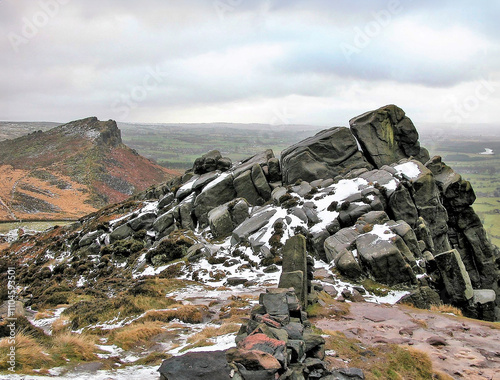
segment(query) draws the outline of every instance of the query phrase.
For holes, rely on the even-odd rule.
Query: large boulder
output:
[[[374,165],[376,168],[380,168],[384,165],[389,165],[403,158],[414,157],[423,163],[427,162],[429,158],[428,152],[424,149],[420,147],[418,140],[419,135],[411,120],[407,117],[402,109],[394,105],[389,105],[376,110],[367,112],[352,119],[349,122],[352,131],[362,148],[363,152],[370,163]]]
[[[232,164],[230,158],[223,158],[220,152],[216,150],[212,150],[201,157],[197,158],[193,166],[193,172],[196,174],[203,174],[217,170],[224,171],[229,170]]]
[[[246,199],[250,204],[255,205],[264,205],[264,200],[259,194],[256,188],[252,179],[252,170],[246,170],[233,180],[233,184],[236,191],[238,197]]]
[[[365,168],[371,168],[359,150],[355,139],[347,127],[335,127],[320,132],[314,136],[304,140],[284,150],[281,155],[281,165],[283,182],[287,184],[295,183],[299,179],[307,181],[313,181],[320,178],[331,178],[354,169]]]
[[[405,259],[404,255],[393,240],[383,238],[371,233],[360,235],[356,240],[356,246],[361,264],[376,281],[389,285],[393,285],[401,283],[416,283],[416,277],[410,266]]]
[[[449,251],[441,253],[435,256],[435,260],[442,277],[447,298],[453,303],[457,304],[461,304],[471,299],[474,295],[472,285],[467,271],[466,270],[459,253],[457,250],[454,249]]]
[[[195,379],[214,380],[229,380],[232,378],[231,373],[231,368],[226,359],[226,355],[225,351],[214,351],[210,352],[193,352],[180,356],[174,356],[164,361],[158,370],[160,374],[160,380],[191,380]]]
[[[232,200],[236,197],[236,192],[233,183],[233,177],[231,173],[222,173],[219,177],[208,184],[196,198],[194,202],[194,213],[199,223],[200,227],[204,228],[208,226],[208,212],[214,208]]]
[[[214,237],[219,238],[230,236],[236,226],[240,225],[243,221],[249,217],[249,205],[245,199],[239,198],[217,207],[209,212],[208,216],[210,229]]]

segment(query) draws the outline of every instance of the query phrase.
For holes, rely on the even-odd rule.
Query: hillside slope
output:
[[[164,168],[141,156],[121,142],[121,134],[114,121],[102,122],[93,117],[68,123],[45,132],[37,131],[25,136],[0,142],[0,220],[31,219],[72,219],[80,217],[110,203],[120,202],[136,192],[170,178],[175,172]]]

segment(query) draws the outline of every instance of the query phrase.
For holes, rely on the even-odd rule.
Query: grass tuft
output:
[[[431,311],[433,311],[443,313],[453,314],[457,316],[461,316],[463,315],[461,310],[451,305],[445,304],[446,305],[441,305],[435,306],[437,305],[431,305]]]
[[[163,325],[159,322],[150,322],[132,324],[116,330],[111,333],[111,339],[114,344],[126,350],[138,345],[146,344],[150,338],[165,331],[161,326]]]

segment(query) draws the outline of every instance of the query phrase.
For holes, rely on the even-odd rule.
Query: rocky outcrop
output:
[[[394,105],[389,105],[373,111],[367,112],[350,120],[349,122],[352,132],[360,144],[363,152],[368,161],[377,168],[394,163],[403,158],[414,157],[424,164],[428,161],[429,157],[427,150],[421,148],[418,139],[419,135],[411,120],[407,117],[402,109]]]
[[[250,286],[252,281],[239,273],[246,270],[261,270],[266,274],[276,272],[282,266],[281,287],[294,289],[303,308],[311,301],[313,258],[324,261],[348,279],[359,281],[369,279],[390,286],[408,289],[410,302],[420,305],[436,304],[436,296],[459,307],[469,316],[500,320],[500,252],[489,241],[479,219],[471,207],[475,197],[472,187],[437,157],[429,160],[424,149],[420,148],[416,131],[409,118],[397,106],[387,106],[351,119],[351,129],[338,127],[323,131],[284,150],[279,161],[270,149],[231,165],[216,151],[211,151],[196,161],[195,166],[181,177],[140,194],[118,212],[120,219],[106,218],[105,223],[92,223],[92,217],[81,222],[85,225],[70,244],[73,254],[91,258],[104,256],[108,260],[128,258],[133,268],[153,267],[142,273],[151,273],[179,258],[192,264],[206,256],[211,266],[223,259],[224,269],[213,271],[204,268],[186,276],[194,280],[204,274],[231,286]]]
[[[231,167],[232,163],[230,159],[226,157],[222,157],[221,153],[217,150],[213,150],[200,157],[196,159],[193,166],[193,170],[194,174],[203,174],[211,172],[218,170],[222,171],[227,171]]]
[[[314,136],[298,143],[284,150],[281,155],[281,168],[284,183],[289,184],[295,183],[299,179],[309,182],[318,179],[334,178],[338,175],[346,173],[354,169],[365,168],[370,169],[371,167],[358,149],[357,143],[354,137],[347,128],[341,127],[336,127],[320,132]]]

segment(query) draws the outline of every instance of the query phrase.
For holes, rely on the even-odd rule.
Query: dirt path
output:
[[[16,216],[15,215],[5,202],[4,202],[2,198],[0,196],[0,205],[4,208],[5,208],[9,216],[14,220],[16,220]]]
[[[324,330],[342,331],[348,338],[355,338],[368,345],[392,343],[411,346],[428,353],[435,369],[445,372],[455,379],[479,380],[500,380],[500,323],[494,324],[463,318],[445,314],[435,313],[397,305],[393,306],[379,305],[371,303],[351,303],[350,313],[341,320],[321,319],[313,320],[315,325]],[[444,340],[445,345],[434,346],[429,343],[435,337],[439,337]]]

